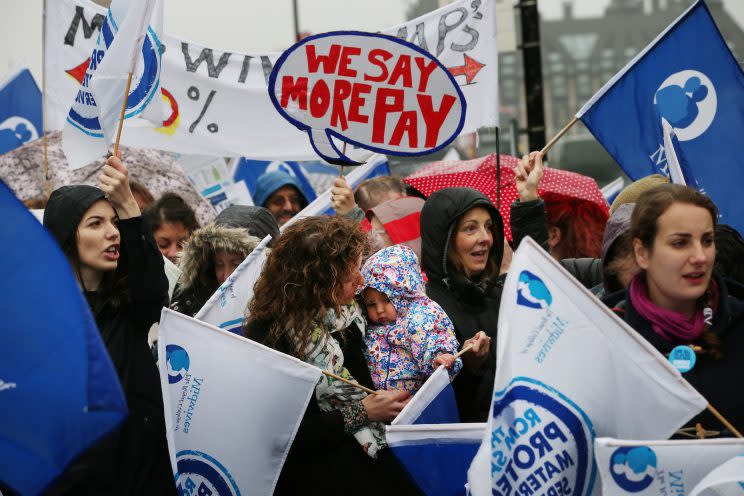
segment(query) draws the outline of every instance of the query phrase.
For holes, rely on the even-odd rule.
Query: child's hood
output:
[[[396,245],[382,249],[367,260],[362,269],[362,274],[365,280],[365,287],[370,287],[385,294],[399,313],[403,313],[409,305],[411,300],[424,295],[424,284],[418,260],[412,249],[404,245]]]

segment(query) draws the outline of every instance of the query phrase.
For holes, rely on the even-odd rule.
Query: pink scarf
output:
[[[693,316],[689,317],[677,312],[659,307],[650,300],[644,271],[634,277],[630,284],[629,291],[632,304],[641,317],[648,321],[655,332],[668,341],[673,342],[693,342],[703,333],[705,323],[704,312],[702,308],[697,308]],[[717,286],[714,279],[710,286],[713,298],[713,305],[715,309],[718,296]]]

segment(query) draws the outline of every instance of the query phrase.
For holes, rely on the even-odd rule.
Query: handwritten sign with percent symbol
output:
[[[216,90],[211,90],[208,95],[204,104],[197,118],[189,125],[189,132],[192,134],[201,121],[209,107],[216,93]],[[196,102],[200,101],[200,90],[195,86],[190,86],[187,91],[188,98]],[[216,123],[210,123],[205,127],[212,133],[218,132],[219,128]]]
[[[465,98],[450,72],[432,55],[413,44],[387,35],[347,31],[326,33],[309,37],[285,51],[275,65],[269,80],[269,96],[280,114],[298,128],[308,133],[315,151],[327,162],[343,165],[352,165],[357,163],[340,150],[333,138],[366,149],[386,154],[414,156],[433,152],[449,144],[459,133],[463,126],[466,109]]]

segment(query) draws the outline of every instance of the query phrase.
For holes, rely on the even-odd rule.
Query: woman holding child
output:
[[[295,223],[284,231],[274,245],[255,288],[255,296],[248,309],[250,314],[245,331],[247,337],[369,388],[374,387],[366,361],[363,334],[366,323],[353,299],[363,282],[360,272],[362,256],[367,246],[367,237],[354,222],[338,217],[310,217]],[[396,417],[408,401],[410,395],[404,391],[380,391],[370,396],[360,389],[324,376],[317,386],[293,443],[279,479],[275,494],[302,494],[309,491],[329,494],[419,494],[417,489],[386,447],[383,423]]]

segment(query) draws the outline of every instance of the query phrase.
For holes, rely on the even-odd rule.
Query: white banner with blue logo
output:
[[[162,0],[114,0],[101,25],[97,43],[93,50],[86,70],[63,127],[63,149],[71,169],[81,168],[105,154],[108,145],[115,140],[116,129],[124,99],[128,74],[133,73],[132,82],[127,98],[125,119],[144,117],[159,124],[163,122],[162,99],[160,84],[161,60]]]
[[[307,135],[294,127],[277,113],[269,98],[267,81],[279,53],[249,54],[213,48],[165,34],[159,41],[166,47],[162,60],[162,99],[165,109],[162,127],[143,126],[129,120],[121,142],[134,147],[159,149],[182,153],[222,156],[245,156],[266,160],[316,160],[317,156],[307,139]],[[495,0],[458,0],[437,10],[381,32],[404,38],[436,56],[455,78],[469,104],[463,132],[471,132],[482,126],[497,125],[498,93]],[[70,104],[76,97],[100,28],[105,25],[106,10],[88,0],[56,0],[48,3],[47,18],[55,21],[46,23],[46,35],[47,113],[49,129],[60,129],[66,120]],[[84,121],[94,127],[88,132],[100,134],[92,122]],[[139,91],[145,92],[146,84]]]
[[[246,307],[253,297],[253,288],[260,274],[268,254],[267,247],[272,240],[271,236],[266,236],[260,243],[244,260],[207,301],[195,316],[195,318],[231,332],[240,333],[247,311]]]
[[[692,496],[693,489],[716,468],[735,457],[744,454],[744,440],[731,438],[723,439],[708,439],[661,441],[633,441],[599,437],[595,442],[595,452],[602,483],[602,495],[607,496]],[[744,482],[744,470],[737,475]],[[744,494],[744,490],[740,489],[740,495]],[[744,457],[740,457],[743,464]]]
[[[722,213],[722,220],[744,232],[744,209],[737,195],[739,185],[744,184],[744,167],[741,162],[744,146],[740,136],[744,123],[744,73],[717,28],[705,3],[700,0],[692,6],[614,77],[576,114],[633,180],[655,173],[662,173],[703,191],[713,199]]]
[[[10,76],[0,87],[0,155],[10,151],[28,142],[39,138],[42,134],[42,102],[41,93],[34,79],[29,70],[24,68]]]
[[[741,496],[744,492],[744,453],[740,453],[739,455],[725,462],[713,470],[690,492],[689,496],[709,495],[722,496]]]
[[[527,487],[536,494],[585,496],[599,492],[593,451],[595,436],[611,436],[632,439],[666,439],[707,405],[706,401],[663,356],[589,292],[532,239],[526,238],[516,252],[504,285],[499,315],[497,345],[497,368],[488,431],[468,474],[472,495],[508,496]]]
[[[321,372],[318,368],[249,340],[222,330],[168,309],[163,309],[159,326],[158,355],[169,449],[179,494],[232,496],[249,495],[268,496],[272,494],[284,462]]]

